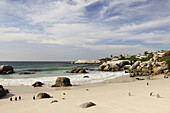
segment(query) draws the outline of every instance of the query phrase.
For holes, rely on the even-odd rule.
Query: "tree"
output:
[[[144,55],[147,55],[148,53],[148,51],[144,51]]]

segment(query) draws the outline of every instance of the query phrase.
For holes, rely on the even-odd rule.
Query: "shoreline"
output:
[[[120,83],[131,82],[135,81],[134,79],[129,77],[129,75],[124,75],[116,77],[115,78],[103,81],[102,82],[92,83],[78,84],[80,85],[75,84],[74,83],[72,87],[50,87],[49,84],[47,84],[41,87],[37,87],[22,85],[18,86],[12,85],[14,86],[9,85],[11,86],[4,86],[4,88],[9,89],[10,92],[14,94],[28,94],[33,93],[46,92],[60,90],[65,90],[80,89],[85,88],[98,87],[102,86],[106,84],[116,83]]]

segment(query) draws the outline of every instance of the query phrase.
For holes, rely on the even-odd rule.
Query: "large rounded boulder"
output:
[[[1,67],[0,65],[0,74],[10,74],[14,73],[13,67],[11,66],[6,65],[2,65]]]
[[[124,69],[128,69],[123,67],[127,66],[125,65],[130,65],[130,61],[128,60],[119,60],[117,61],[109,61],[105,62],[98,67],[99,70],[102,71],[119,71]]]
[[[45,85],[41,82],[38,81],[36,82],[31,86],[38,87],[42,87],[42,85]]]
[[[58,77],[55,84],[50,87],[63,87],[72,86],[71,82],[70,84],[70,79],[66,77]]]
[[[35,97],[39,99],[47,98],[51,98],[51,96],[49,94],[45,93],[40,93]]]
[[[4,89],[2,85],[0,85],[0,97],[6,96],[7,92],[8,91]]]

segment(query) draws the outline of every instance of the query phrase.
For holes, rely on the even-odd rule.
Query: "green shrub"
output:
[[[169,64],[167,65],[170,65],[170,49],[168,52],[164,54],[160,59],[159,57],[159,61],[165,61]]]
[[[105,62],[110,61],[113,59],[111,58],[105,57],[107,58],[103,58],[99,60],[102,62]]]

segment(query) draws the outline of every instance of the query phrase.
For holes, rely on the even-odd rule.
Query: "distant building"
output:
[[[148,53],[147,55],[140,54],[138,54],[137,53],[136,58],[140,59],[147,58],[148,57]]]
[[[131,58],[131,56],[129,55],[124,55],[125,58],[128,59],[126,58]]]
[[[161,57],[167,52],[169,51],[162,51],[160,53],[159,51],[156,55],[159,57]]]

